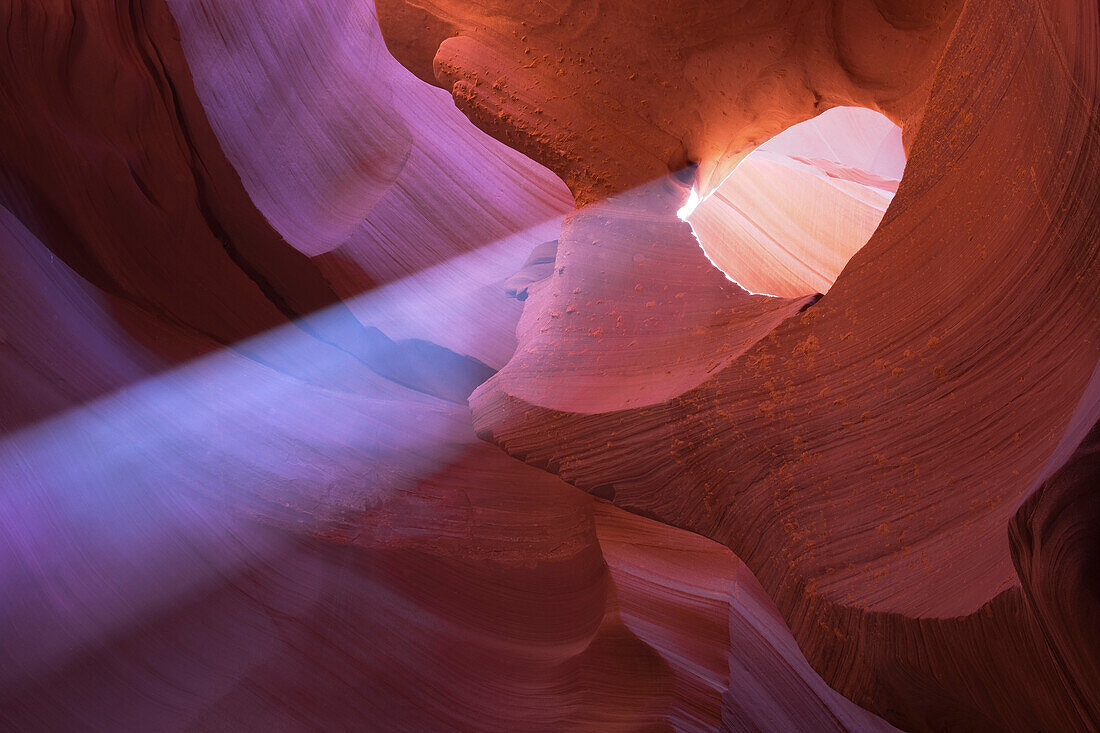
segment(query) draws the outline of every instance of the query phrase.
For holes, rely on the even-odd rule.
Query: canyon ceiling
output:
[[[385,730],[1100,731],[1100,11],[1092,0],[137,0],[0,0],[0,730]]]

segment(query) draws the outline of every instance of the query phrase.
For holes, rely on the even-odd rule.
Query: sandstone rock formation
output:
[[[848,261],[867,241],[878,226],[898,186],[905,164],[900,128],[870,110],[842,106],[788,129],[756,149],[703,201],[695,194],[678,214],[689,222],[708,258],[731,279],[748,290],[789,298],[827,292]]]
[[[0,728],[18,730],[894,730],[1082,730],[1100,726],[1096,587],[1096,424],[1100,415],[1097,7],[1081,0],[800,0],[788,3],[404,0],[358,0],[0,0],[0,77]],[[805,235],[779,298],[747,292],[714,266],[678,212],[692,190],[715,205],[738,162],[778,133],[836,106],[873,109],[900,127],[908,162],[894,198],[869,242],[836,235],[833,272],[810,261],[825,235],[793,197],[744,220],[763,232],[766,214]],[[764,186],[794,170],[873,210],[891,194],[900,154],[829,157],[784,148],[786,172],[739,168]],[[859,153],[869,146],[848,120],[838,131]],[[731,219],[717,211],[713,229],[725,243]]]
[[[581,204],[697,164],[696,186],[705,194],[725,167],[766,135],[834,104],[858,104],[885,112],[903,127],[909,154],[905,177],[881,226],[816,306],[787,319],[705,379],[660,367],[649,372],[654,405],[608,404],[623,384],[614,357],[605,355],[606,380],[590,374],[586,394],[539,393],[526,385],[553,383],[614,317],[584,300],[572,316],[587,332],[557,328],[555,350],[530,363],[525,345],[542,343],[522,330],[517,358],[473,395],[478,430],[510,452],[626,508],[719,540],[743,557],[770,593],[814,665],[834,687],[905,728],[1076,728],[1086,721],[1071,689],[1095,699],[1096,680],[1077,674],[1068,684],[1052,660],[1039,618],[1027,610],[1007,544],[1007,526],[1034,483],[1066,459],[1058,444],[1075,445],[1096,418],[1097,315],[1097,9],[1090,3],[1020,2],[937,5],[914,3],[806,3],[798,13],[699,4],[631,6],[632,23],[604,4],[573,3],[567,14],[517,18],[488,5],[394,2],[379,4],[389,47],[411,69],[449,88],[474,122],[559,172]],[[628,326],[621,338],[674,336],[684,361],[708,358],[706,347],[676,335],[696,324],[716,339],[744,332],[691,314],[673,327],[628,320],[651,305],[645,291],[664,287],[664,267],[646,271],[650,234],[631,231],[630,215],[565,247],[570,222],[607,205],[596,203],[567,218],[555,276],[544,287],[565,294],[573,283],[601,277],[605,286],[581,291],[593,304],[609,300]],[[700,268],[692,304],[720,296]],[[651,220],[679,204],[635,206],[634,221]]]

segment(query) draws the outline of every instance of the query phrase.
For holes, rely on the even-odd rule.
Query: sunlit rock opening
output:
[[[0,731],[832,731],[1100,731],[1100,494],[1100,7],[1095,0],[765,0],[753,3],[650,0],[31,0],[4,3],[0,119]],[[902,169],[898,146],[831,112],[807,141],[780,137],[743,190],[712,196],[697,215],[728,198],[765,254],[819,274],[791,298],[747,265],[715,267],[678,213],[693,187],[706,200],[757,145],[826,109],[877,109],[905,130],[905,178],[879,224],[831,223],[838,242],[860,250],[832,277],[792,246],[819,247],[830,197],[888,196]],[[762,263],[754,270],[784,284],[778,265]]]
[[[679,215],[690,223],[706,255],[727,276],[751,292],[790,297],[827,292],[845,265],[873,234],[895,194],[905,166],[901,129],[882,114],[864,108],[840,107],[790,128],[753,151],[712,193],[702,198],[694,189]]]

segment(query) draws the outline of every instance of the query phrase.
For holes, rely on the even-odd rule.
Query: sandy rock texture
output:
[[[1100,160],[1097,5],[1079,0],[796,0],[792,2],[421,0],[0,0],[0,680],[0,730],[1087,730],[1098,726],[1096,427],[1100,414]],[[686,222],[678,214],[693,191],[703,201]]]
[[[586,332],[557,327],[557,348],[543,348],[537,365],[527,359],[527,344],[543,347],[539,335],[522,331],[516,358],[472,395],[478,432],[512,453],[620,506],[721,541],[744,559],[776,603],[814,667],[837,689],[907,730],[1086,728],[1099,690],[1085,662],[1052,646],[1071,618],[1088,619],[1090,606],[1076,590],[1073,610],[1036,611],[1013,564],[1008,531],[1036,487],[1065,462],[1096,420],[1098,347],[1097,10],[1093,3],[1025,1],[986,3],[631,4],[573,2],[566,8],[511,13],[491,3],[393,2],[379,3],[387,45],[410,69],[452,91],[458,105],[482,128],[547,165],[569,184],[582,207],[566,220],[552,295],[567,298],[568,284],[598,279],[604,287],[582,292],[571,316]],[[646,273],[652,221],[669,218],[683,197],[659,205],[652,198],[565,246],[571,222],[590,217],[640,190],[666,190],[687,175],[704,196],[747,150],[787,126],[841,103],[881,111],[901,126],[908,155],[905,174],[881,224],[820,301],[782,319],[726,362],[687,378],[663,364],[650,371],[652,405],[614,401],[624,384],[617,366],[633,359],[629,349],[602,353],[603,385],[596,371],[564,401],[547,385],[574,368],[576,352],[618,324],[622,340],[680,343],[681,362],[710,358],[707,345],[742,336],[734,305],[720,325],[704,317],[726,284],[707,287],[705,268],[678,288],[699,287],[679,319],[639,321],[665,283],[664,267]],[[523,321],[553,323],[559,300],[531,298]],[[711,337],[687,338],[693,324]]]
[[[539,284],[573,198],[553,174],[471,126],[444,92],[423,85],[386,52],[368,4],[338,0],[323,3],[159,0],[13,1],[0,3],[4,38],[0,95],[0,727],[24,730],[486,730],[765,729],[779,724],[838,730],[891,730],[890,725],[829,687],[811,667],[770,598],[743,563],[723,545],[612,506],[477,439],[465,398],[514,354],[522,305],[514,283]],[[727,291],[717,298],[755,338],[798,307]],[[701,253],[690,239],[674,242],[670,262],[692,269]],[[686,224],[660,218],[682,235]]]

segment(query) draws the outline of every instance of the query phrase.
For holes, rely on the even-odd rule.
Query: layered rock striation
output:
[[[1010,553],[1008,528],[1038,483],[1061,464],[1095,420],[1098,351],[1097,10],[1091,3],[809,3],[798,7],[646,4],[629,10],[574,2],[567,12],[515,17],[484,4],[408,3],[380,3],[387,44],[409,68],[449,89],[474,123],[559,172],[582,206],[567,222],[597,215],[626,190],[665,186],[678,169],[697,165],[696,188],[705,195],[726,167],[767,136],[835,104],[856,104],[883,112],[902,126],[909,155],[905,175],[881,225],[818,303],[769,327],[724,363],[689,380],[666,366],[649,370],[651,405],[613,401],[623,385],[618,366],[632,362],[630,349],[601,352],[605,381],[593,376],[563,400],[551,385],[574,368],[576,350],[592,347],[592,333],[627,325],[619,339],[679,343],[682,362],[708,358],[707,345],[741,336],[734,305],[721,325],[708,319],[719,292],[701,265],[681,321],[638,321],[667,282],[662,268],[644,270],[653,244],[640,223],[669,216],[680,202],[648,203],[558,252],[553,294],[567,299],[571,283],[598,279],[603,288],[583,289],[570,317],[586,331],[556,327],[556,348],[542,349],[537,364],[527,359],[525,345],[542,346],[538,334],[522,330],[517,356],[470,400],[479,432],[506,450],[624,508],[717,539],[743,558],[775,601],[813,665],[837,689],[906,729],[1082,728],[1099,691],[1080,661],[1052,651],[1053,623],[1028,605]],[[549,298],[528,300],[524,321],[553,323],[558,304]],[[711,341],[683,336],[693,322]],[[1068,616],[1088,617],[1088,603],[1080,603]]]
[[[743,3],[378,1],[377,12],[355,0],[244,2],[238,0],[6,0],[0,16],[0,557],[0,727],[16,729],[773,730],[1081,730],[1099,725],[1095,627],[1096,425],[1100,403],[1097,55],[1100,31],[1095,3],[1052,0]],[[882,113],[900,128],[908,163],[872,237],[819,282],[809,257],[819,233],[791,190],[780,208],[807,236],[798,282],[775,298],[749,292],[716,268],[678,212],[691,192],[717,203],[730,170],[773,136],[831,108],[856,106]],[[801,156],[819,179],[892,192],[897,152],[847,168],[829,157]]]

